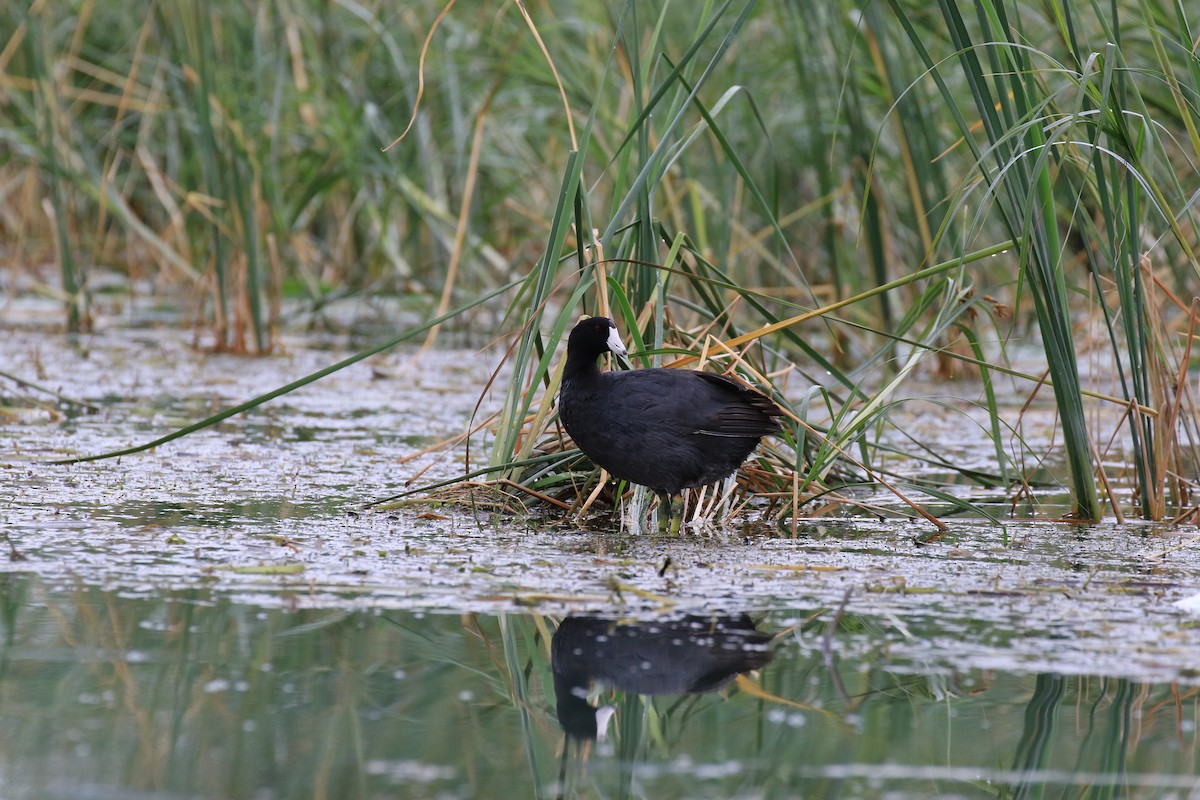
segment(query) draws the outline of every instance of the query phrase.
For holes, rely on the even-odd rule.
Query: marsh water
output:
[[[442,456],[417,454],[480,421],[502,398],[482,390],[501,352],[463,348],[389,352],[217,426],[140,455],[64,467],[50,460],[137,445],[332,363],[357,343],[329,336],[292,336],[283,355],[259,360],[206,354],[175,328],[115,325],[74,340],[29,323],[4,330],[0,371],[37,385],[0,378],[0,525],[0,798],[1200,797],[1200,625],[1187,600],[1200,592],[1196,530],[1135,523],[1066,526],[1045,507],[1012,506],[1005,491],[946,486],[992,508],[1002,520],[948,518],[950,535],[918,546],[924,523],[897,518],[844,517],[804,520],[787,531],[741,522],[667,539],[536,515],[514,519],[488,507],[363,510],[363,504],[485,462],[487,431]],[[963,461],[987,458],[981,434],[950,423],[954,438],[940,444]],[[911,430],[947,426],[946,417],[914,409]]]

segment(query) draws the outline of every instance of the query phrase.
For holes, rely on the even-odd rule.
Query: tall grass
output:
[[[282,293],[314,307],[363,289],[429,295],[439,290],[440,268],[453,246],[457,210],[452,197],[468,165],[458,160],[470,132],[456,121],[436,132],[423,115],[408,148],[386,155],[382,152],[415,100],[415,48],[431,18],[382,4],[262,4],[250,15],[243,4],[187,2],[176,8],[147,0],[130,5],[86,4],[75,10],[58,3],[6,4],[0,11],[0,30],[13,32],[0,45],[0,80],[5,106],[0,165],[11,268],[59,259],[86,294],[88,273],[114,270],[133,279],[148,276],[186,302],[189,316],[203,319],[208,344],[215,349],[266,352],[273,346],[273,309]],[[502,221],[485,242],[476,229],[462,237],[474,279],[464,286],[468,293],[507,282],[509,241]],[[436,71],[445,92],[436,98],[440,118],[461,119],[478,96],[452,89],[458,75]],[[57,247],[44,215],[32,213],[26,198],[45,192],[66,198],[55,220],[70,236]],[[510,173],[476,209],[476,218],[488,226],[517,177]],[[451,34],[470,39],[480,34],[454,22]]]
[[[961,113],[954,114],[965,144],[969,145],[990,204],[1011,229],[1031,232],[1019,277],[1028,282],[1060,413],[1077,517],[1095,518],[1100,512],[1093,474],[1095,445],[1088,432],[1077,367],[1074,325],[1077,315],[1067,295],[1092,285],[1123,397],[1130,405],[1128,424],[1141,514],[1159,520],[1165,513],[1160,452],[1155,452],[1156,427],[1176,428],[1167,396],[1149,391],[1157,373],[1170,359],[1155,358],[1148,324],[1162,321],[1145,288],[1149,263],[1166,260],[1181,287],[1195,287],[1200,268],[1193,251],[1196,216],[1173,159],[1195,157],[1195,106],[1185,101],[1179,80],[1196,77],[1194,57],[1174,63],[1165,53],[1158,20],[1144,10],[1137,16],[1115,6],[1113,15],[1082,15],[1068,3],[1056,8],[1057,29],[1039,25],[1035,31],[1059,39],[1054,53],[1034,48],[1029,23],[1002,4],[980,2],[975,5],[975,25],[970,27],[956,4],[941,4],[963,78],[970,89],[974,112],[981,119],[986,141],[978,146]],[[1129,25],[1154,41],[1153,56],[1119,46]],[[1153,92],[1159,82],[1172,86],[1171,102],[1154,109],[1143,92]],[[957,111],[954,93],[944,80],[937,81],[947,106]],[[1062,234],[1078,236],[1082,246],[1073,254]],[[1172,130],[1191,134],[1172,144],[1163,140]],[[912,41],[921,51],[921,37],[912,25],[906,25]],[[944,71],[925,53],[926,65],[934,75]],[[1102,49],[1090,51],[1087,41],[1102,36]],[[1103,295],[1112,288],[1118,299],[1114,309]],[[1189,38],[1173,42],[1189,48]],[[1185,24],[1176,33],[1187,36]]]
[[[512,334],[511,379],[491,450],[492,472],[586,508],[611,494],[555,426],[562,335],[581,312],[613,315],[632,346],[634,366],[673,364],[734,371],[773,394],[794,422],[742,476],[742,487],[768,496],[770,515],[784,520],[843,503],[830,476],[887,485],[915,510],[928,497],[947,500],[937,481],[913,478],[917,468],[957,480],[1037,490],[1046,464],[1071,495],[1073,517],[1185,515],[1195,504],[1196,412],[1183,356],[1197,288],[1200,70],[1184,5],[1054,3],[1036,8],[1003,2],[846,4],[712,2],[684,13],[677,4],[634,2],[392,6],[381,2],[306,4],[187,3],[178,14],[148,0],[129,9],[87,4],[69,13],[51,1],[0,10],[0,78],[8,121],[0,132],[0,192],[9,264],[58,263],[63,301],[78,309],[97,268],[151,276],[195,305],[216,348],[269,351],[283,294],[314,308],[356,292],[415,294],[429,310],[471,306],[470,299],[515,279],[501,333]],[[960,465],[899,421],[929,389],[914,377],[976,376],[992,468]],[[1020,407],[1048,383],[1061,428],[1050,447],[1027,446]],[[50,192],[49,213],[32,213],[28,198]],[[412,118],[410,134],[385,152]]]
[[[1148,369],[1145,323],[1150,310],[1141,285],[1138,189],[1162,198],[1154,174],[1173,175],[1171,147],[1135,168],[1130,147],[1108,142],[1112,75],[1097,93],[1092,72],[1068,67],[1028,44],[1027,24],[1053,35],[1052,20],[1008,19],[1006,8],[980,3],[970,21],[951,3],[940,8],[947,35],[932,35],[930,23],[894,1],[891,18],[874,10],[816,46],[835,49],[826,62],[851,64],[840,76],[843,101],[832,113],[846,120],[814,167],[818,186],[830,186],[829,152],[848,152],[840,178],[843,192],[855,199],[858,240],[870,269],[834,269],[831,295],[844,298],[848,287],[887,283],[889,263],[908,262],[907,272],[937,257],[962,258],[962,269],[907,297],[911,310],[893,321],[890,301],[879,305],[882,326],[866,326],[878,343],[861,362],[834,366],[790,330],[805,314],[782,316],[784,296],[813,297],[794,245],[804,234],[784,233],[779,210],[759,187],[777,175],[760,178],[746,168],[747,155],[697,94],[746,21],[732,4],[715,6],[676,61],[659,24],[638,40],[618,25],[618,49],[638,48],[618,84],[629,96],[621,152],[604,154],[608,166],[593,187],[612,194],[607,227],[584,251],[594,256],[574,277],[559,275],[567,202],[581,202],[574,230],[587,231],[592,194],[575,194],[573,157],[546,251],[517,314],[533,322],[516,353],[508,416],[502,422],[493,463],[525,463],[544,429],[557,380],[541,328],[557,343],[575,313],[613,310],[644,354],[660,353],[665,338],[689,354],[713,344],[683,327],[664,332],[662,306],[723,341],[748,342],[743,326],[770,326],[775,341],[759,370],[735,356],[738,369],[753,380],[815,360],[833,379],[823,394],[829,422],[814,460],[806,464],[803,445],[806,418],[791,408],[798,423],[769,468],[777,490],[792,487],[785,515],[809,500],[804,491],[854,449],[870,478],[873,447],[866,434],[896,407],[885,400],[913,372],[921,355],[960,331],[984,380],[997,458],[996,478],[1007,479],[1010,461],[1001,444],[1002,421],[990,375],[1005,351],[985,346],[969,316],[999,308],[994,301],[976,298],[975,285],[1005,290],[1018,310],[1031,304],[1061,425],[1063,455],[1076,519],[1099,518],[1097,438],[1088,428],[1087,397],[1077,368],[1080,313],[1089,313],[1087,295],[1101,316],[1125,401],[1140,510],[1146,518],[1163,518],[1163,475],[1152,441],[1156,424],[1175,427],[1166,393],[1152,398],[1147,387],[1173,385]],[[662,164],[695,163],[706,143],[734,176],[749,208],[722,203],[686,221],[684,230],[668,228],[674,177]],[[722,270],[691,244],[691,230],[711,236],[715,227],[732,243],[747,229],[781,246],[747,271],[726,253]],[[1156,226],[1176,239],[1162,244],[1178,287],[1188,287],[1196,269],[1187,235],[1169,214],[1160,213]],[[1009,276],[966,270],[972,241],[1019,241]],[[874,384],[879,393],[868,400],[859,389],[868,369],[885,362],[897,340],[917,345],[895,366],[898,378]],[[788,9],[782,12],[800,76],[810,76],[814,37]],[[546,488],[565,477],[581,480],[570,450],[559,464],[523,474],[535,487]],[[1088,206],[1110,184],[1116,167],[1126,202]],[[1068,238],[1081,237],[1091,270],[1073,272]],[[1097,264],[1097,236],[1126,251],[1126,259]],[[710,89],[719,110],[745,89],[737,85]],[[829,266],[845,265],[844,242],[822,250]],[[774,262],[763,304],[749,288],[763,282],[762,264]],[[1173,191],[1176,214],[1194,221],[1186,193]],[[738,313],[712,291],[713,283],[735,289]],[[884,248],[887,231],[908,234],[909,248]],[[562,280],[561,305],[546,304],[545,286]],[[1114,313],[1108,307],[1105,286],[1125,287]],[[1003,318],[993,320],[1001,343],[1014,331]],[[708,62],[688,63],[697,50],[713,53]],[[929,186],[947,187],[943,197],[924,198]],[[773,394],[786,405],[789,391],[776,383]],[[585,504],[596,496],[587,486],[577,497]],[[853,59],[860,47],[870,56],[862,66]],[[836,197],[824,197],[818,205],[836,209]],[[951,125],[934,124],[939,108]],[[1163,351],[1156,370],[1173,362]],[[1175,66],[1159,57],[1162,74]],[[908,210],[883,218],[888,207]],[[758,122],[757,105],[745,117]],[[704,269],[689,270],[688,256]],[[1122,364],[1132,362],[1133,381]]]

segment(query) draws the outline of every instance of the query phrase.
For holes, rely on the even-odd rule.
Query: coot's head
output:
[[[580,321],[571,332],[568,341],[568,359],[592,362],[603,353],[608,352],[623,356],[628,353],[619,336],[614,321],[605,317],[592,317]]]

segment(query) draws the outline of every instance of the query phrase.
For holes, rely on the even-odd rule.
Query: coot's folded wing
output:
[[[692,370],[645,369],[628,372],[607,373],[605,377],[622,385],[618,395],[625,410],[630,413],[623,415],[629,423],[636,419],[637,427],[661,432],[670,431],[675,435],[701,434],[709,436],[741,438],[766,436],[779,432],[780,428],[775,419],[783,413],[769,398],[725,376]]]
[[[714,418],[706,419],[696,429],[697,433],[714,436],[743,437],[760,437],[780,432],[780,425],[774,420],[783,413],[776,404],[764,395],[725,376],[696,371],[696,375],[702,376],[714,396],[725,400],[723,406],[714,401],[713,408],[720,406]]]

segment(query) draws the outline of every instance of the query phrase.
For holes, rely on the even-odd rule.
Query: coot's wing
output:
[[[760,437],[780,432],[780,427],[774,418],[784,414],[777,405],[764,395],[722,375],[694,371],[690,373],[702,378],[715,401],[710,406],[716,412],[699,425],[694,432],[706,435],[732,437]]]
[[[605,413],[621,421],[621,428],[632,435],[669,440],[673,437],[684,437],[697,434],[716,437],[755,438],[776,433],[781,429],[774,419],[783,413],[769,398],[724,376],[699,371],[653,368],[649,369],[604,373],[603,377],[608,385],[603,403]]]

